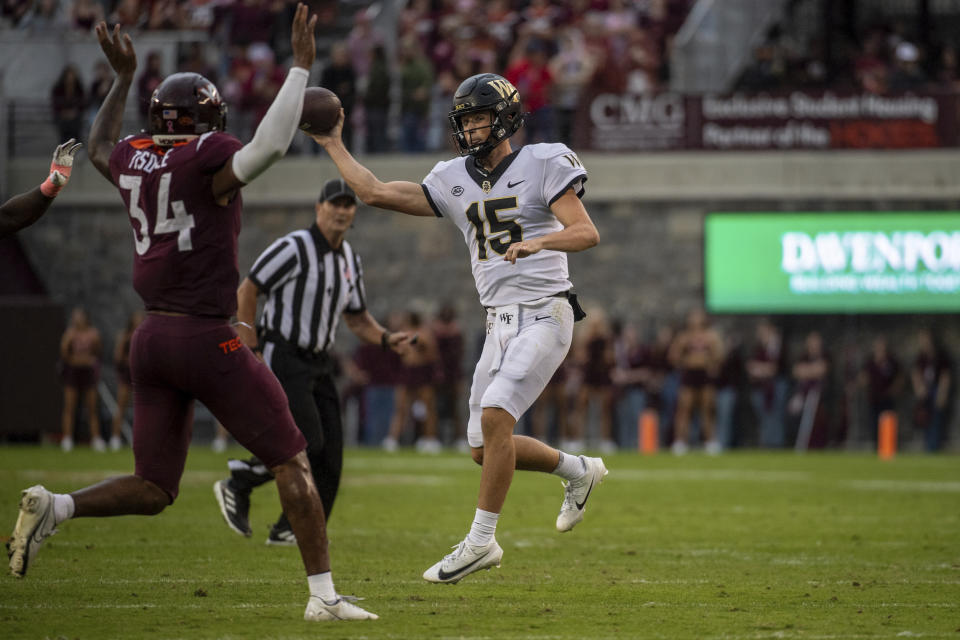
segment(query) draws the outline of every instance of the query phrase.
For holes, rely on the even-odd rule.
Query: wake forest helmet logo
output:
[[[503,99],[513,102],[519,102],[519,95],[517,90],[509,81],[504,78],[498,78],[488,82],[488,86],[492,87]]]
[[[481,185],[481,189],[485,192],[483,193],[488,193],[491,191],[492,187],[491,183],[487,180],[484,180]]]

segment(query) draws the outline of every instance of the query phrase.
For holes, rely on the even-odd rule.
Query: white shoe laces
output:
[[[462,553],[466,546],[467,542],[465,539],[459,543],[450,547],[455,550],[444,557],[444,561],[451,560],[456,560]]]

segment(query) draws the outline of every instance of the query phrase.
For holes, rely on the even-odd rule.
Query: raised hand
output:
[[[308,9],[304,3],[298,3],[292,24],[291,41],[294,61],[292,65],[304,68],[309,71],[315,59],[316,47],[314,33],[318,15],[314,15],[307,21]]]
[[[341,107],[337,123],[332,127],[330,131],[324,134],[306,134],[315,140],[318,144],[324,147],[332,142],[340,139],[342,134],[342,130],[345,118],[345,112]]]
[[[48,197],[55,197],[68,182],[72,171],[72,166],[75,154],[83,145],[72,138],[57,147],[53,154],[49,176],[41,186],[42,193]]]
[[[120,35],[120,25],[116,24],[111,34],[105,22],[101,22],[94,28],[101,47],[111,66],[118,75],[125,75],[132,76],[137,66],[137,61],[131,38],[128,34]]]

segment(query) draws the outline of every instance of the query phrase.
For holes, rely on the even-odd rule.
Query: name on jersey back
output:
[[[161,157],[149,150],[139,150],[134,153],[130,160],[128,167],[130,169],[150,173],[157,169],[165,168],[168,160],[174,150],[171,149]]]

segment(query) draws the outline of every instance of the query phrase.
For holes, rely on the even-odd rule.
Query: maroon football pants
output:
[[[176,498],[192,434],[194,400],[200,400],[240,444],[255,455],[269,468],[287,461],[306,448],[305,439],[292,418],[285,393],[273,373],[242,344],[233,329],[222,319],[148,314],[133,336],[130,357],[134,396],[134,427],[133,446],[137,475],[156,484],[169,494],[171,502]]]

